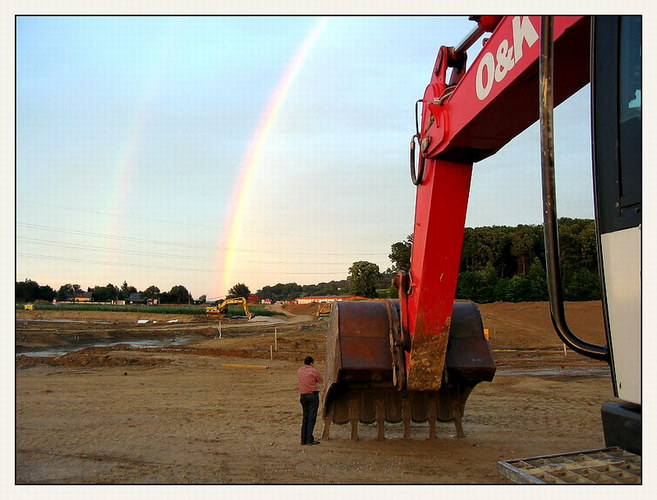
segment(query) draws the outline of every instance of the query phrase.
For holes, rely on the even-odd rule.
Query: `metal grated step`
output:
[[[641,484],[641,456],[628,452],[617,447],[601,449],[502,461],[498,462],[498,472],[515,483],[528,484]]]

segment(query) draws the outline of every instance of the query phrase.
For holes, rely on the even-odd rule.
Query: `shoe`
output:
[[[320,441],[314,440],[310,443],[308,444],[315,445],[319,445],[320,443]]]

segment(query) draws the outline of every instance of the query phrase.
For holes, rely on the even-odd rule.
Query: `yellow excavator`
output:
[[[241,297],[237,297],[235,298],[229,298],[225,299],[219,303],[215,306],[210,306],[206,307],[206,314],[216,314],[226,316],[228,312],[228,305],[240,305],[243,307],[246,318],[249,319],[253,318],[254,315],[249,311],[246,298]]]

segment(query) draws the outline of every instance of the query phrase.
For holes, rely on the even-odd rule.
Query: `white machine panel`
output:
[[[611,346],[615,371],[618,396],[622,400],[641,405],[641,257],[641,226],[633,228],[602,234],[601,238],[606,288],[606,295],[611,333]]]

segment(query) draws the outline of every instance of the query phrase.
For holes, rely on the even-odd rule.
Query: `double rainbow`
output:
[[[217,260],[220,277],[221,289],[217,292],[224,295],[234,283],[234,271],[239,247],[240,233],[246,209],[248,205],[249,192],[261,159],[268,138],[273,128],[295,79],[316,42],[324,30],[328,22],[328,18],[320,18],[308,34],[291,60],[276,88],[272,94],[253,134],[249,146],[241,164],[237,180],[235,185],[218,246],[219,252]]]

